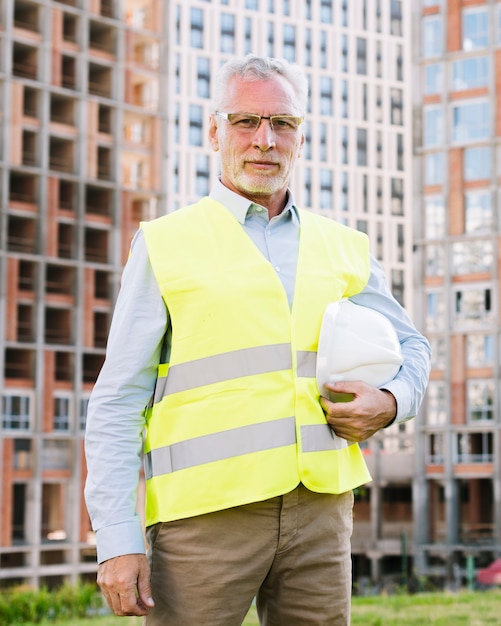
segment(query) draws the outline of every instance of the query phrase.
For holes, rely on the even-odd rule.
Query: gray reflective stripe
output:
[[[297,351],[297,375],[300,377],[316,377],[316,367],[317,353],[312,351]]]
[[[167,376],[158,378],[154,396],[154,403],[158,402],[166,395],[185,391],[203,386],[237,378],[276,371],[291,369],[292,363],[290,344],[275,344],[238,350],[199,359],[170,367]]]
[[[316,452],[328,450],[339,450],[351,445],[351,443],[337,436],[328,424],[321,424],[317,425],[309,425],[301,427],[301,435],[303,452]]]
[[[294,416],[283,419],[254,424],[194,438],[152,450],[145,455],[145,473],[147,479],[200,465],[269,449],[296,444],[295,421]]]

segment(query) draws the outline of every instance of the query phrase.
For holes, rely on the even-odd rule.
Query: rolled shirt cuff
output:
[[[136,516],[130,520],[101,528],[96,533],[97,562],[100,563],[115,557],[127,554],[146,554],[143,529],[142,529],[140,517]]]

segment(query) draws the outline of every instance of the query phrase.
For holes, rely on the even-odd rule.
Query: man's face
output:
[[[234,191],[269,208],[273,205],[283,204],[292,169],[299,154],[304,138],[301,125],[293,132],[281,132],[272,129],[269,120],[263,119],[257,129],[244,131],[220,116],[212,116],[209,133],[212,148],[220,152],[221,166],[221,179],[223,184]],[[293,88],[285,79],[278,75],[270,79],[247,81],[237,77],[230,82],[224,109],[224,113],[247,113],[265,116],[278,115],[300,116]]]

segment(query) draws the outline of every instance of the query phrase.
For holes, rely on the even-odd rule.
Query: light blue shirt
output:
[[[144,539],[136,504],[144,422],[143,411],[153,392],[165,334],[169,326],[169,317],[150,264],[142,231],[140,229],[132,242],[130,257],[125,267],[108,339],[106,358],[90,399],[87,417],[86,450],[88,476],[85,491],[88,510],[96,533],[98,562],[123,554],[144,553]],[[428,342],[415,328],[407,314],[390,293],[383,270],[375,259],[371,258],[371,273],[368,283],[362,292],[351,299],[355,302],[381,312],[391,320],[400,340],[404,362],[396,378],[384,386],[397,400],[397,423],[415,416],[425,393],[430,368],[430,350]],[[266,209],[229,190],[218,181],[209,195],[228,208],[260,251],[272,264],[282,283],[290,304],[293,299],[300,231],[299,217],[290,189],[284,211],[270,220]]]

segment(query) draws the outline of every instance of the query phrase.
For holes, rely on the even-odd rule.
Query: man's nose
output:
[[[270,149],[275,146],[275,134],[271,126],[271,121],[267,119],[261,119],[260,125],[256,130],[254,134],[253,141],[254,146],[258,147],[261,151],[266,151]]]

